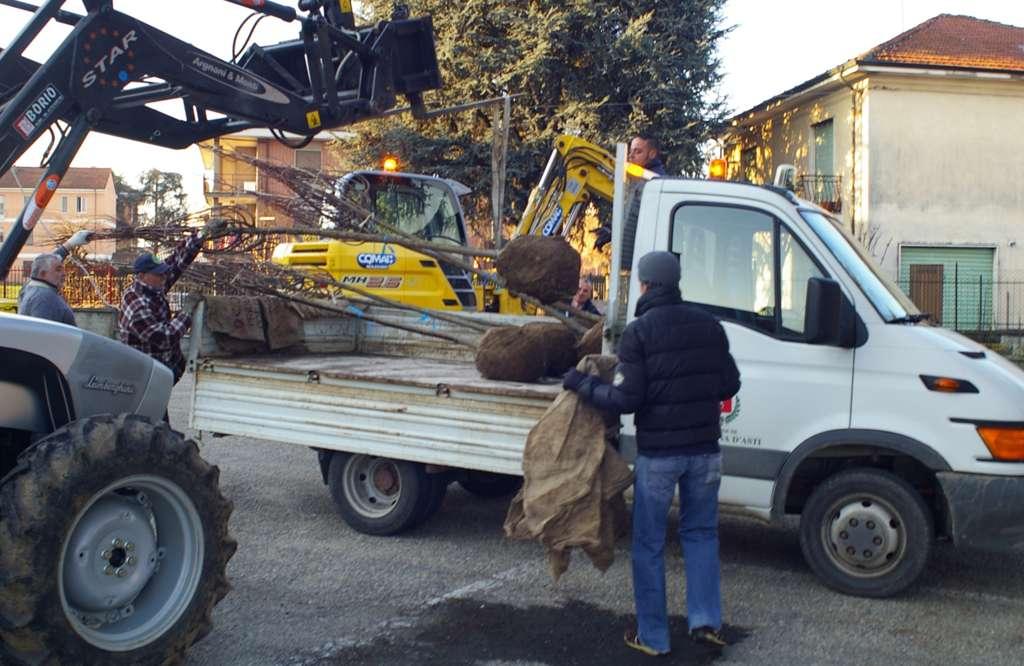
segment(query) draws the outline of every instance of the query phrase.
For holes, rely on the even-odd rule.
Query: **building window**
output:
[[[61,196],[61,213],[68,213],[69,208],[68,205],[68,196]]]
[[[76,196],[76,213],[86,213],[86,198],[82,196]]]
[[[815,175],[830,175],[835,173],[834,166],[834,135],[833,120],[829,119],[812,126],[814,146],[814,169]]]
[[[322,167],[322,151],[318,148],[308,148],[306,149],[300,149],[295,151],[295,167],[315,171],[320,171]]]
[[[5,217],[6,215],[5,204],[5,200],[4,196],[0,195],[0,218]]]

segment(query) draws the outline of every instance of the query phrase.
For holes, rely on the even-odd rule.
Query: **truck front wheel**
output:
[[[933,519],[918,492],[904,480],[887,471],[867,468],[860,468],[839,473],[825,481],[814,490],[802,512],[800,526],[800,542],[805,559],[811,568],[828,586],[847,594],[870,597],[889,597],[905,589],[917,579],[926,566],[933,541]]]
[[[399,533],[416,525],[423,515],[424,503],[428,502],[435,489],[421,464],[368,455],[341,453],[332,455],[328,473],[328,485],[339,512],[347,524],[359,532],[374,535],[389,535]]]
[[[3,650],[17,662],[41,663],[180,664],[188,647],[209,632],[211,611],[229,589],[224,570],[237,545],[227,533],[231,504],[220,494],[218,469],[202,460],[194,443],[162,424],[154,424],[140,417],[103,415],[79,420],[41,440],[25,452],[0,487],[0,628]]]

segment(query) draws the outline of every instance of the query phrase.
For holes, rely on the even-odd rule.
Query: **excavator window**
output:
[[[452,193],[448,187],[436,179],[381,173],[362,173],[355,177],[351,176],[343,178],[339,188],[342,194],[360,207],[373,213],[380,224],[431,241],[466,245],[466,238],[461,218]]]

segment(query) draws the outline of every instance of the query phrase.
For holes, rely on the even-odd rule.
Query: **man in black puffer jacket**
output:
[[[665,590],[664,551],[667,517],[676,486],[680,493],[679,535],[684,551],[687,585],[687,607],[691,636],[697,641],[722,646],[720,574],[718,551],[718,491],[721,477],[720,428],[720,403],[736,395],[741,384],[723,327],[710,313],[683,303],[679,289],[680,263],[671,252],[650,252],[640,259],[638,271],[642,295],[636,307],[636,319],[626,327],[619,345],[619,361],[612,384],[603,384],[599,378],[570,370],[562,384],[601,410],[635,414],[637,452],[634,496],[632,562],[638,629],[625,632],[626,644],[651,656],[670,652]]]

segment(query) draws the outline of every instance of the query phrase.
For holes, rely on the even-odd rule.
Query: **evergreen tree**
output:
[[[188,215],[187,198],[183,188],[181,174],[151,169],[142,174],[141,181],[141,187],[143,211],[141,215],[146,225],[159,225],[178,221]]]
[[[434,108],[512,93],[512,118],[507,171],[507,215],[517,218],[543,169],[555,135],[563,133],[577,134],[608,149],[641,130],[658,138],[669,173],[695,173],[700,169],[702,144],[718,130],[726,110],[716,91],[720,76],[715,46],[726,31],[720,25],[723,0],[579,0],[549,1],[465,0],[459,4],[436,0],[418,0],[410,5],[412,15],[432,14],[444,89],[428,96]],[[407,117],[373,121],[353,127],[358,139],[340,145],[345,168],[365,168],[375,165],[383,154],[392,153],[401,156],[403,170],[447,176],[467,184],[480,198],[470,207],[487,216],[491,177],[492,109],[483,109],[419,123]],[[391,0],[367,0],[363,5],[371,21],[391,17]]]

